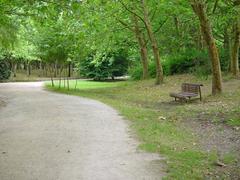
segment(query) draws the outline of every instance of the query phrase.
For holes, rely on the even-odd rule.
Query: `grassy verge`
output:
[[[199,80],[191,76],[182,76],[168,77],[163,85],[159,86],[154,86],[153,80],[137,82],[103,82],[103,83],[88,81],[79,81],[77,85],[77,90],[75,90],[75,81],[70,81],[70,90],[56,87],[51,87],[49,83],[45,86],[50,90],[61,93],[86,97],[96,99],[110,105],[115,108],[125,117],[131,121],[132,127],[138,136],[141,143],[140,148],[150,152],[157,152],[166,157],[167,170],[168,174],[167,179],[202,179],[210,176],[215,167],[215,163],[219,158],[216,152],[206,152],[201,149],[198,142],[198,137],[190,129],[183,126],[182,121],[193,118],[204,112],[204,115],[217,120],[218,116],[215,112],[221,112],[225,107],[230,109],[224,115],[228,119],[227,124],[236,125],[237,118],[230,119],[237,114],[232,112],[236,110],[240,103],[235,99],[240,97],[240,90],[236,90],[239,82],[230,83],[229,88],[223,96],[219,97],[212,97],[207,95],[210,93],[210,81],[206,80],[200,82],[205,84],[203,92],[205,98],[203,102],[196,101],[184,104],[172,103],[172,99],[168,95],[170,91],[177,92],[182,82],[199,82]],[[233,156],[225,156],[226,162],[231,162]]]

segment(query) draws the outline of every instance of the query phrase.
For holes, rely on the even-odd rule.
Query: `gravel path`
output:
[[[161,167],[161,162],[162,158],[155,154],[144,153],[137,150],[138,142],[132,138],[128,128],[128,123],[119,116],[115,110],[97,101],[67,95],[57,94],[43,90],[41,81],[36,83],[6,83],[0,84],[0,99],[6,103],[5,106],[0,107],[0,179],[3,180],[129,180],[139,180],[143,179],[150,180],[161,179],[164,174]]]

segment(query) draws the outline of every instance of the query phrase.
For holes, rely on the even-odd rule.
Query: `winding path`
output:
[[[128,123],[119,116],[115,110],[99,102],[93,100],[60,94],[57,94],[43,90],[41,81],[36,83],[6,83],[0,84],[0,99],[6,102],[6,107],[0,107],[0,179],[3,180],[139,180],[144,179],[148,180],[162,179],[163,173],[161,167],[161,158],[155,154],[144,153],[137,150],[138,142],[132,138],[128,128]]]

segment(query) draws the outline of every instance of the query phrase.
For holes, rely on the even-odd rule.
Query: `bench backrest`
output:
[[[200,86],[202,86],[202,84],[195,84],[187,83],[183,83],[182,86],[182,92],[187,92],[192,93],[199,94],[200,90]]]

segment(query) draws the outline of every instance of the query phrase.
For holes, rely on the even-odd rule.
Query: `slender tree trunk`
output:
[[[200,25],[199,27],[198,30],[199,28],[198,33],[198,37],[199,35],[198,41],[198,45],[200,50],[204,49],[204,40],[202,30]]]
[[[13,78],[14,77],[16,77],[17,63],[13,62],[12,65]]]
[[[55,61],[54,66],[54,76],[56,79],[57,75],[57,69],[58,65],[57,61]]]
[[[143,34],[140,29],[139,26],[138,17],[137,19],[136,15],[133,15],[134,29],[135,34],[138,41],[139,46],[140,50],[141,59],[143,70],[143,74],[142,78],[145,79],[149,78],[148,77],[148,61],[147,48],[147,44]]]
[[[23,64],[23,66],[24,64],[23,69],[27,71],[27,62],[23,62],[25,63]]]
[[[191,0],[192,7],[196,15],[198,16],[200,23],[203,35],[204,38],[208,47],[209,56],[210,56],[212,63],[212,72],[213,76],[212,85],[212,94],[214,95],[222,92],[222,79],[220,63],[219,57],[218,50],[215,43],[215,40],[212,33],[211,25],[209,21],[205,10],[206,8],[204,2],[201,0]]]
[[[27,64],[27,73],[29,77],[31,74],[31,63],[30,60]]]
[[[48,77],[48,64],[46,64],[45,67],[45,76]]]
[[[39,63],[39,77],[41,77],[43,72],[43,68],[41,60]]]
[[[54,85],[55,87],[53,78],[55,71],[54,73],[55,68],[55,64],[51,67],[50,68],[51,73],[50,71],[51,76],[52,86],[53,87],[54,87]]]
[[[77,88],[78,78],[77,80],[76,78],[75,87],[75,91]]]
[[[228,61],[228,65],[227,70],[231,70],[231,58],[232,60],[231,56],[231,52],[230,43],[229,30],[227,25],[224,30],[224,45],[223,43],[225,57]]]
[[[232,74],[236,77],[240,76],[239,75],[239,56],[240,40],[240,24],[238,21],[234,26],[234,39],[232,49],[232,55],[231,59],[232,58],[231,62],[232,66]]]
[[[149,19],[149,15],[147,7],[145,3],[145,0],[141,0],[144,16],[145,25],[148,33],[148,35],[152,45],[153,52],[156,65],[156,84],[158,85],[162,83],[164,78],[163,77],[163,71],[160,58],[159,50],[156,38],[155,37],[152,28],[152,26]]]
[[[69,77],[67,77],[67,86],[68,92],[70,90],[69,83]]]
[[[61,66],[60,69],[59,76],[60,74],[59,81],[59,90],[61,88],[62,74],[62,72],[63,68]]]
[[[71,77],[71,68],[72,70],[71,65],[72,65],[70,61],[68,64],[68,77]]]
[[[54,86],[53,74],[54,72],[54,67],[51,67],[50,65],[50,70],[51,82],[53,88]]]
[[[66,69],[64,68],[63,72],[64,70],[64,89],[66,86]]]

